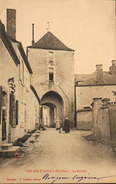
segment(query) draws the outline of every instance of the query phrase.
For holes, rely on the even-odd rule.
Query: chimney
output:
[[[32,24],[32,45],[35,43],[34,38],[34,24]]]
[[[16,39],[16,10],[12,9],[7,9],[7,33],[11,38]]]
[[[96,64],[97,77],[97,82],[98,84],[102,84],[103,82],[103,68],[102,64],[98,64],[97,66]]]
[[[116,60],[112,60],[112,65],[109,69],[110,74],[113,75],[111,74],[116,74]]]
[[[116,60],[112,60],[112,66],[116,66],[115,65]]]

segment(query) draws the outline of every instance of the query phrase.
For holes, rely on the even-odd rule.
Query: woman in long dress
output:
[[[56,130],[59,130],[60,128],[60,120],[58,116],[56,119]]]
[[[70,122],[68,118],[67,116],[64,122],[64,130],[66,133],[70,132]]]

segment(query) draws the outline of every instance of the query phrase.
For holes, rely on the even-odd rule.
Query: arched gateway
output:
[[[59,117],[61,121],[61,123],[63,123],[64,111],[64,105],[62,97],[56,92],[54,91],[50,91],[46,93],[45,93],[42,98],[41,101],[41,107],[42,109],[41,114],[43,121],[44,125],[47,125],[49,127],[55,127],[55,121],[56,117]]]

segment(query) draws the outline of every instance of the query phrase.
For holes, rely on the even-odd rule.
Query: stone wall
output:
[[[77,119],[76,117],[77,121],[77,129],[80,130],[91,130],[92,128],[92,110],[91,109],[89,110],[83,110],[85,109],[77,111],[76,116],[77,114]]]
[[[96,98],[94,99],[93,100],[93,106],[92,110],[93,116],[93,134],[96,140],[100,142],[103,142],[108,143],[114,141],[115,143],[116,139],[116,107],[115,103],[113,104],[112,104],[108,102],[104,102],[104,100],[100,98]]]

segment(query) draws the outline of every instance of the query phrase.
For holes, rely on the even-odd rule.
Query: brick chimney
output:
[[[96,64],[97,77],[97,82],[98,84],[102,84],[103,82],[103,68],[102,64],[98,64],[97,66]]]
[[[7,9],[7,33],[11,38],[16,39],[16,10],[12,9]]]
[[[116,74],[116,60],[112,60],[112,65],[109,69],[110,74],[113,75],[111,74]]]

